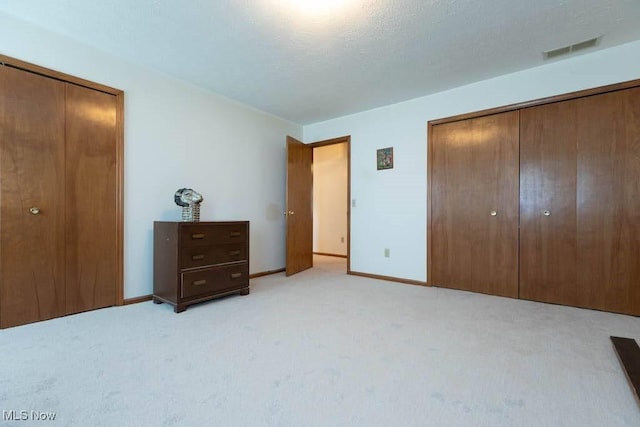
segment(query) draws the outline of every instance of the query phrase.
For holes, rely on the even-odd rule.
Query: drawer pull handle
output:
[[[242,273],[232,273],[231,275],[231,279],[236,279],[241,277],[242,275]]]
[[[231,237],[240,237],[241,235],[242,234],[238,231],[232,231],[234,232],[230,232],[229,235]]]
[[[241,254],[241,251],[239,250],[233,250],[229,252],[229,255],[232,256],[237,256]]]
[[[192,234],[192,239],[203,239],[205,236],[205,234]]]
[[[206,280],[196,280],[198,281],[194,281],[193,284],[195,286],[201,286],[206,284],[207,283]]]
[[[205,256],[201,254],[200,255],[196,255],[192,256],[192,260],[196,261],[197,260],[204,260]]]

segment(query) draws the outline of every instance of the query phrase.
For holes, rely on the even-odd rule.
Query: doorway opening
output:
[[[346,271],[346,262],[348,258],[348,221],[349,199],[348,191],[349,149],[347,142],[332,142],[326,145],[321,142],[313,144],[313,242],[314,267],[320,263],[338,268],[342,265]]]

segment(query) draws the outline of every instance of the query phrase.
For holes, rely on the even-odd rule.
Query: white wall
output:
[[[347,255],[347,179],[348,175],[347,146],[346,142],[326,146],[316,147],[313,151],[313,251],[337,255]]]
[[[173,201],[173,194],[177,188],[191,187],[203,194],[204,201],[201,207],[201,220],[251,220],[250,272],[254,273],[282,268],[284,264],[284,222],[285,138],[287,134],[301,139],[301,127],[239,104],[154,71],[130,63],[108,54],[4,14],[0,14],[0,53],[69,74],[125,90],[125,238],[124,243],[125,299],[152,293],[152,229],[154,220],[180,220],[180,211]]]
[[[356,200],[356,207],[351,207],[351,270],[421,281],[426,281],[426,200],[427,122],[431,120],[624,81],[640,78],[640,41],[547,64],[543,66],[503,76],[397,104],[304,127],[304,137],[306,141],[322,140],[351,134],[351,197]],[[394,146],[394,170],[376,171],[376,149]],[[384,248],[391,248],[390,258],[384,258]]]

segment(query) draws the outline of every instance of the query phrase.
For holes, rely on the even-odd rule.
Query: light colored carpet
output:
[[[600,426],[640,426],[640,411],[609,340],[611,334],[640,340],[640,318],[433,288],[417,287],[344,275],[344,260],[318,256],[318,267],[290,278],[278,275],[253,280],[250,296],[234,296],[188,308],[184,313],[174,314],[169,306],[146,303],[100,310],[0,331],[0,410],[55,411],[57,420],[37,425],[108,426]],[[0,422],[0,425],[29,425],[24,422]]]

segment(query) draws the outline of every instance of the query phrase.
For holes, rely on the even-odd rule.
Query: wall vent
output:
[[[559,48],[544,52],[543,51],[543,56],[545,60],[555,58],[579,51],[597,46],[601,42],[601,37],[597,37],[591,39],[580,42],[572,45]]]

